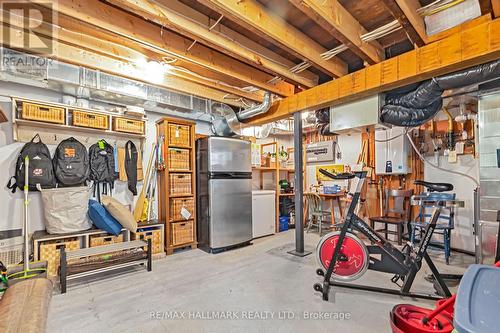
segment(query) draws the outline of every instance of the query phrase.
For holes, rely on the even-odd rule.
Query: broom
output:
[[[145,207],[147,210],[147,205],[146,192],[149,185],[151,173],[153,165],[154,153],[156,143],[153,143],[150,158],[149,158],[147,170],[145,180],[136,204],[134,211],[134,217],[137,222],[141,221]]]
[[[28,211],[29,199],[28,201],[29,185],[29,156],[25,156],[24,160],[25,164],[24,198],[24,222],[23,220],[24,238],[23,265],[15,266],[9,269],[7,276],[8,281],[27,279],[35,277],[45,277],[46,275],[47,265],[45,261],[32,262],[30,268],[29,247],[29,239],[28,220],[29,216]]]

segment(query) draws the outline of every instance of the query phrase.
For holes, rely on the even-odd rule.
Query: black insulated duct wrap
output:
[[[395,92],[386,94],[386,103],[381,109],[380,120],[385,123],[397,126],[401,126],[410,127],[419,126],[431,119],[439,112],[442,107],[443,101],[441,96],[444,90],[459,88],[470,85],[492,80],[500,77],[500,59],[495,61],[473,67],[446,75],[434,78],[423,82],[415,89],[409,92],[399,93]]]

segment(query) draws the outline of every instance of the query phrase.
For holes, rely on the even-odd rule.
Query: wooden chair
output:
[[[327,219],[327,217],[331,215],[331,212],[322,209],[322,199],[318,194],[314,193],[304,193],[305,207],[307,210],[306,221],[307,227],[306,232],[310,231],[311,227],[317,227],[320,235],[322,234],[323,224]],[[329,225],[332,223],[328,221]]]
[[[389,234],[396,235],[396,238],[398,245],[402,245],[404,226],[410,222],[411,212],[410,199],[413,194],[413,190],[397,190],[385,189],[385,195],[383,216],[373,217],[370,218],[371,226],[378,232],[384,232],[386,240]],[[379,223],[384,224],[384,228],[376,230],[376,224]],[[388,225],[396,225],[396,231],[389,230]]]

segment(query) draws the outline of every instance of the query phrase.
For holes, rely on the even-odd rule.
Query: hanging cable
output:
[[[478,187],[480,186],[479,182],[476,179],[469,175],[461,172],[455,171],[450,170],[442,168],[435,164],[429,161],[423,156],[421,154],[412,139],[410,135],[410,132],[414,129],[412,129],[406,133],[407,137],[410,142],[411,145],[418,156],[424,163],[426,163],[434,168],[435,168],[444,172],[445,172],[462,176],[468,178],[473,181],[476,185]]]

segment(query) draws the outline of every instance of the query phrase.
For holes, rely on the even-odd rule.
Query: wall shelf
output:
[[[131,140],[139,143],[141,147],[145,140],[146,136],[145,132],[146,128],[145,124],[147,117],[138,118],[130,117],[107,111],[79,107],[58,103],[27,99],[11,96],[12,106],[13,140],[20,142],[28,142],[37,132],[42,137],[42,141],[48,144],[57,144],[61,141],[71,136],[81,134],[79,135],[87,141],[90,136],[97,140],[102,138],[115,141],[120,140],[126,141]],[[44,107],[50,107],[59,108],[64,110],[64,123],[61,124],[29,119],[22,119],[21,112],[23,103],[30,103],[40,105]],[[102,129],[72,125],[73,111],[79,111],[107,117],[107,129]],[[142,134],[119,131],[113,129],[114,119],[121,118],[137,122],[143,122],[144,133]]]

